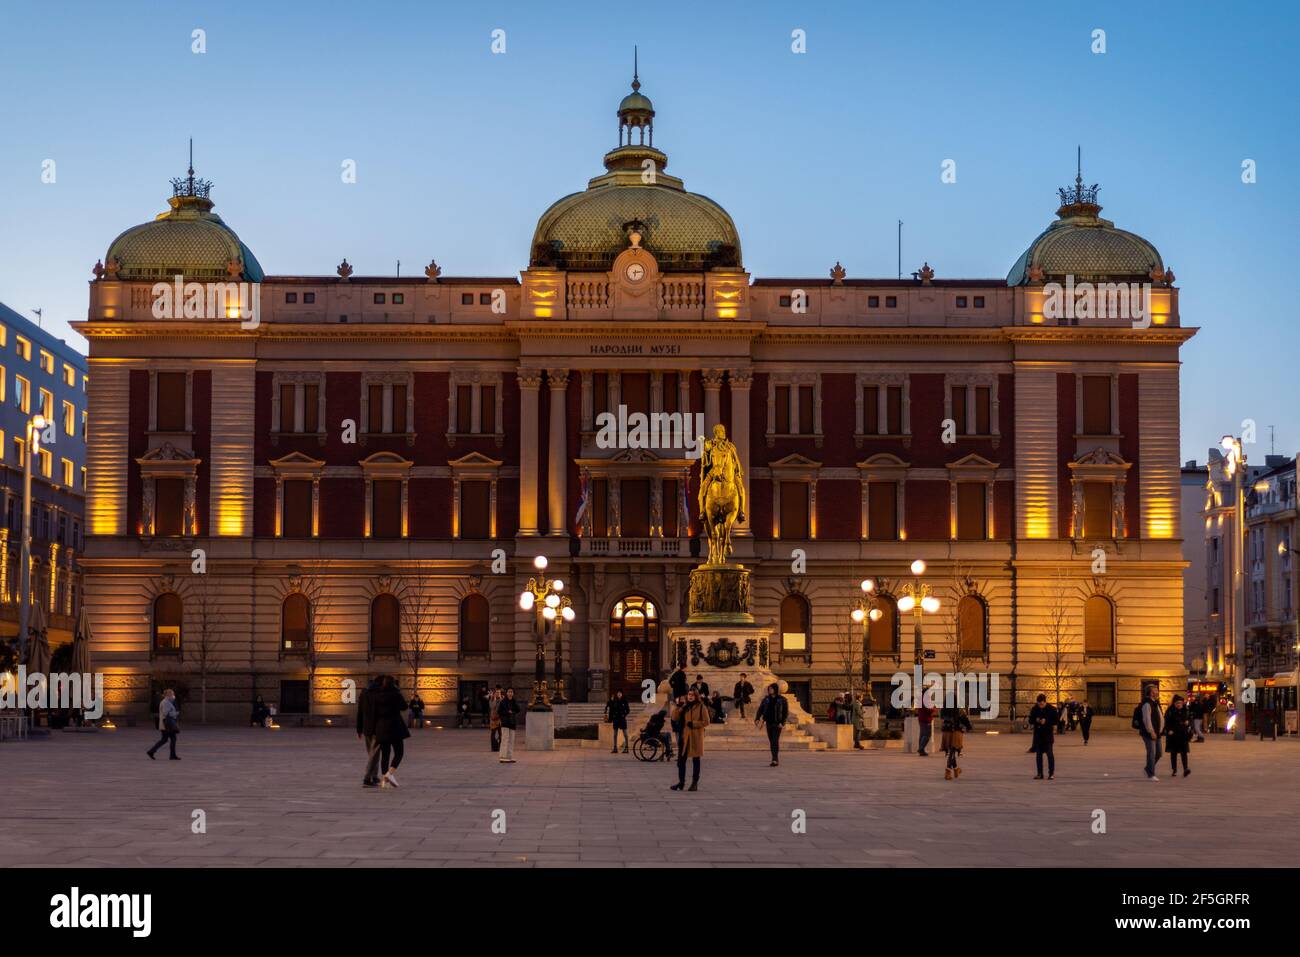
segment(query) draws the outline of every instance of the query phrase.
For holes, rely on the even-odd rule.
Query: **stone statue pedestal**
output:
[[[528,710],[526,714],[524,733],[526,751],[550,751],[555,750],[555,738],[556,716],[554,711],[536,711]]]
[[[718,625],[751,626],[755,623],[750,611],[750,572],[744,566],[734,563],[717,565],[703,565],[691,570],[687,625]]]

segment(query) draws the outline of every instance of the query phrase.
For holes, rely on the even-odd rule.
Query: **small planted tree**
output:
[[[414,691],[418,691],[419,680],[421,669],[426,666],[431,656],[434,643],[437,612],[435,596],[429,587],[433,572],[426,566],[418,565],[412,574],[402,579],[397,592],[400,602],[401,632],[399,644],[399,657],[412,671]]]
[[[319,626],[324,619],[333,597],[326,585],[329,563],[321,562],[314,573],[291,578],[289,591],[298,591],[307,599],[307,640],[301,651],[304,667],[308,675],[308,714],[314,710],[316,676],[327,644],[327,636]]]
[[[1079,672],[1080,652],[1073,622],[1069,610],[1070,591],[1066,577],[1058,572],[1049,590],[1044,622],[1044,666],[1043,677],[1044,685],[1050,692],[1051,704],[1058,704],[1062,699],[1062,691],[1068,687],[1072,689]]]
[[[200,722],[206,724],[208,679],[216,664],[221,646],[226,638],[222,630],[223,616],[218,588],[210,574],[205,574],[194,576],[188,588],[192,627],[185,643],[187,652],[191,652],[198,673],[200,684]]]

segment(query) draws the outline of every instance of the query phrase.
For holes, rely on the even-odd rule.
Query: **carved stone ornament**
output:
[[[105,268],[102,261],[97,260],[92,269],[95,279],[99,280],[103,278],[105,272]]]
[[[350,278],[354,270],[351,264],[344,258],[336,270],[342,282],[347,282]]]
[[[438,265],[435,260],[431,260],[429,264],[424,271],[428,281],[432,283],[437,283],[443,270]]]
[[[830,275],[834,285],[842,285],[847,274],[846,271],[838,260],[835,265],[830,271]]]
[[[929,266],[928,262],[925,262],[917,274],[923,285],[929,285],[935,274],[933,268]]]

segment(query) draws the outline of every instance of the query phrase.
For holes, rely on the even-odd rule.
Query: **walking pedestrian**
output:
[[[1189,709],[1193,730],[1195,735],[1194,739],[1196,743],[1204,743],[1204,724],[1205,704],[1203,698],[1198,695],[1193,697]]]
[[[379,787],[378,770],[381,749],[375,736],[375,706],[379,688],[379,679],[376,677],[371,680],[359,696],[357,704],[356,729],[358,737],[363,741],[367,754],[367,761],[363,777],[363,787]]]
[[[1144,690],[1143,699],[1133,713],[1132,724],[1143,741],[1146,755],[1145,773],[1148,780],[1157,781],[1156,766],[1161,756],[1161,741],[1163,729],[1163,718],[1159,705],[1157,684],[1149,684]]]
[[[1092,722],[1094,715],[1094,710],[1089,702],[1084,701],[1080,705],[1078,711],[1078,722],[1084,746],[1088,744],[1090,737],[1090,731]]]
[[[678,753],[677,765],[678,769],[678,783],[672,786],[671,790],[680,791],[685,787],[686,762],[688,758],[692,760],[692,780],[688,790],[694,791],[698,789],[704,745],[705,730],[710,722],[708,710],[697,691],[693,688],[688,690],[684,704],[677,705],[674,709],[673,718],[682,724],[682,743]]]
[[[155,752],[165,744],[169,745],[169,760],[180,760],[176,753],[176,743],[179,732],[179,709],[175,701],[175,691],[169,688],[164,690],[159,706],[158,725],[161,735],[160,739],[146,752],[151,760],[155,760]]]
[[[467,697],[461,699],[457,712],[457,729],[472,727],[472,714],[469,700]]]
[[[490,751],[495,754],[500,751],[502,736],[502,726],[500,716],[498,712],[498,707],[505,694],[499,685],[488,695],[489,707]]]
[[[851,692],[848,695],[847,707],[850,721],[853,728],[853,748],[861,750],[865,750],[860,742],[865,731],[865,712],[860,697]]]
[[[613,746],[611,753],[618,753],[618,741],[620,729],[623,736],[623,753],[628,753],[628,728],[627,719],[630,712],[630,706],[624,697],[624,692],[619,688],[607,702],[605,710],[613,730]]]
[[[413,695],[409,702],[409,709],[410,721],[412,726],[417,726],[422,730],[424,727],[424,717],[423,715],[425,706],[423,701],[419,694],[418,689],[413,691]]]
[[[683,664],[678,661],[669,679],[670,691],[673,701],[685,698],[688,689],[687,680]]]
[[[516,717],[520,710],[513,687],[506,689],[503,697],[498,705],[497,710],[501,725],[500,763],[516,763],[513,755],[517,721]]]
[[[404,756],[404,739],[411,737],[402,713],[408,709],[408,702],[401,693],[395,678],[386,674],[382,679],[375,705],[375,735],[380,747],[380,788],[399,787],[395,773]]]
[[[270,711],[262,696],[258,695],[255,700],[250,717],[250,724],[262,727],[269,727]]]
[[[1068,695],[1066,703],[1067,730],[1073,732],[1077,726],[1078,712],[1078,704],[1074,699],[1072,695]]]
[[[1029,723],[1033,733],[1033,740],[1031,749],[1036,755],[1036,780],[1043,780],[1043,759],[1045,754],[1048,764],[1048,780],[1054,779],[1054,754],[1053,747],[1055,730],[1059,721],[1059,713],[1056,708],[1048,704],[1046,695],[1040,693],[1037,697],[1035,706],[1029,712]]]
[[[1178,761],[1181,755],[1184,777],[1189,776],[1188,759],[1192,734],[1190,711],[1185,704],[1183,696],[1175,694],[1164,718],[1166,749],[1171,761],[1171,775],[1176,778]]]
[[[761,702],[756,713],[755,727],[765,723],[771,755],[770,767],[779,766],[779,748],[781,732],[788,717],[789,709],[788,701],[780,693],[778,683],[774,682],[767,687],[765,696]]]
[[[748,681],[746,673],[741,673],[738,680],[733,689],[733,708],[739,712],[741,718],[745,718],[745,709],[750,702],[755,689],[753,685]]]
[[[964,733],[973,729],[965,709],[955,707],[942,709],[940,713],[941,723],[941,749],[947,756],[945,771],[945,780],[952,780],[960,777],[961,769],[957,763],[964,746]]]
[[[915,715],[918,721],[919,729],[918,756],[929,756],[926,748],[932,738],[932,726],[936,710],[923,703],[915,710]]]

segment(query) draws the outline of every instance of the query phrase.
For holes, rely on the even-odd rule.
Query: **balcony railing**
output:
[[[581,538],[581,554],[593,556],[644,557],[648,556],[679,557],[688,553],[688,539],[653,537],[643,538],[605,537],[603,538]]]

